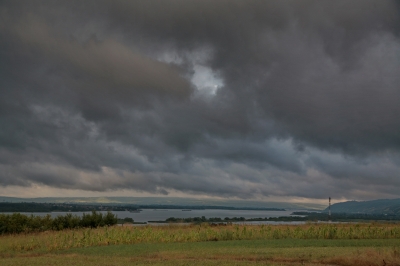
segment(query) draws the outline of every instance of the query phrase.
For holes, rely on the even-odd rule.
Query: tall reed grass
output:
[[[197,242],[204,241],[249,240],[264,239],[387,239],[400,238],[400,226],[397,224],[316,224],[294,225],[238,225],[218,226],[214,227],[207,224],[200,225],[180,226],[179,225],[157,226],[118,226],[90,229],[80,229],[24,234],[0,236],[0,252],[31,251],[35,250],[40,251],[45,251],[60,250],[78,247],[143,243]]]

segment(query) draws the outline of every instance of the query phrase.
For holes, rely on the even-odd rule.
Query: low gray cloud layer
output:
[[[1,1],[0,10],[0,186],[30,187],[34,185],[44,185],[56,188],[96,191],[116,191],[123,189],[161,194],[176,193],[243,198],[286,197],[325,198],[328,194],[340,198],[362,199],[397,196],[400,180],[400,5],[398,1],[221,1],[217,0],[125,1]]]

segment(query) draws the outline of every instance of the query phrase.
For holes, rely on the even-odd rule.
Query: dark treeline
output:
[[[327,212],[295,212],[291,215],[299,215],[304,217],[299,217],[308,221],[321,220],[321,221],[325,220],[338,221],[400,221],[400,215],[386,214],[379,214],[357,213],[342,213],[332,212],[330,219]],[[297,216],[292,216],[295,217]]]
[[[164,221],[148,221],[151,223],[199,223],[208,222],[212,223],[229,222],[233,222],[248,221],[250,220],[243,218],[245,217],[235,217],[231,218],[227,217],[223,219],[218,217],[208,218],[208,219],[204,216],[200,217],[182,218],[178,218],[172,217],[168,218]],[[257,219],[261,219],[263,218],[259,218]]]
[[[108,205],[88,204],[83,204],[61,203],[44,203],[26,202],[18,203],[4,202],[0,202],[0,212],[53,212],[57,211],[62,212],[83,212],[95,210],[98,211],[134,211],[138,209],[131,206],[112,206]]]
[[[185,218],[179,218],[171,217],[163,221],[148,221],[155,223],[201,223],[205,222],[212,223],[223,223],[253,221],[269,221],[273,222],[284,221],[290,222],[303,221],[335,221],[339,222],[354,221],[400,221],[400,216],[393,215],[375,214],[359,214],[337,213],[333,214],[330,218],[327,213],[307,212],[295,212],[290,216],[273,217],[257,218],[251,218],[247,219],[243,217],[235,217],[231,218],[227,217],[223,219],[218,217],[214,218],[199,217]]]
[[[307,218],[303,217],[295,216],[289,216],[262,218],[251,218],[247,219],[244,217],[226,217],[222,219],[223,218],[216,217],[208,218],[208,219],[203,216],[201,217],[179,218],[172,217],[168,218],[164,221],[148,221],[151,223],[201,223],[205,222],[212,223],[229,223],[234,222],[257,221],[306,221]]]
[[[201,216],[203,217],[184,218],[179,218],[171,217],[165,220],[166,222],[170,222],[175,223],[173,222],[186,223],[193,223],[212,222],[224,222],[241,221],[245,221],[247,220],[243,217],[237,217],[229,218],[227,217],[223,219],[218,217],[210,218],[207,219],[205,216]]]
[[[92,228],[115,225],[117,222],[117,217],[110,212],[104,215],[93,210],[91,214],[85,214],[81,217],[70,214],[53,218],[49,215],[43,217],[30,215],[28,216],[18,213],[6,215],[7,214],[0,214],[0,234],[10,234],[21,233],[38,232],[50,230],[58,230],[80,228],[88,227]]]

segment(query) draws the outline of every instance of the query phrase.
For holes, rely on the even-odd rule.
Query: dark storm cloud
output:
[[[323,198],[329,192],[346,198],[395,197],[398,185],[400,138],[400,36],[400,8],[397,1],[172,1],[3,1],[0,5],[0,160],[0,184],[23,186],[42,184],[61,188],[100,191],[127,189],[157,193],[179,192],[248,198],[260,196],[293,196]]]

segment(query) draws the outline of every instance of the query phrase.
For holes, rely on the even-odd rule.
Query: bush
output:
[[[109,226],[117,224],[118,219],[117,218],[115,215],[110,212],[106,212],[108,213],[104,216],[103,220],[104,218],[104,224],[107,226]],[[132,221],[133,223],[133,220]]]

